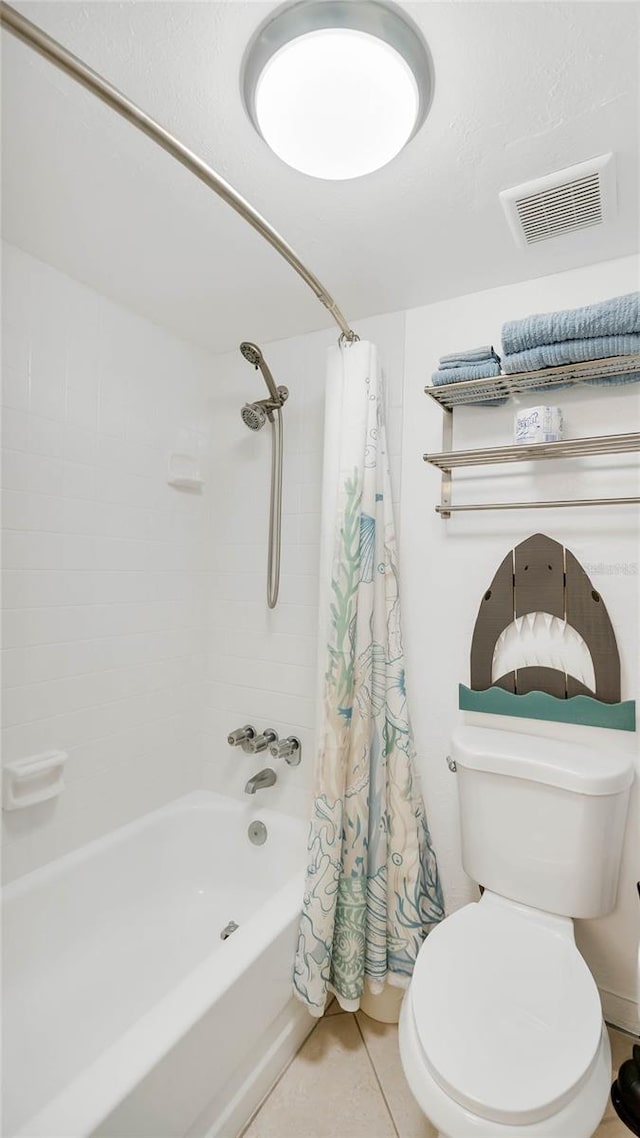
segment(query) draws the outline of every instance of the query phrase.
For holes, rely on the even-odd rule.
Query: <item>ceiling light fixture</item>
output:
[[[243,62],[241,82],[245,105],[252,122],[272,150],[288,165],[313,177],[330,180],[347,180],[367,174],[389,163],[413,137],[426,118],[433,95],[433,69],[429,51],[419,32],[399,8],[374,0],[303,0],[280,9],[259,28],[248,48]]]

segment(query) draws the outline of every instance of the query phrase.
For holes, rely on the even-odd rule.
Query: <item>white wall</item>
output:
[[[282,580],[279,608],[269,613],[265,599],[270,440],[268,430],[251,434],[240,421],[241,404],[263,396],[261,377],[238,354],[210,357],[9,246],[3,257],[5,334],[3,343],[5,480],[4,755],[9,760],[58,746],[69,751],[66,791],[56,802],[4,817],[4,875],[14,877],[200,784],[242,798],[245,779],[270,761],[226,746],[227,732],[247,721],[301,736],[305,753],[299,769],[281,764],[267,803],[306,817],[313,757],[316,684],[317,581],[325,348],[336,341],[334,330],[261,346],[278,383],[287,384]],[[601,590],[619,639],[625,698],[638,698],[638,513],[624,508],[459,515],[446,524],[434,514],[440,476],[422,462],[423,451],[441,449],[441,411],[422,392],[439,355],[454,348],[499,340],[502,321],[531,312],[578,305],[638,287],[638,260],[626,259],[357,323],[359,334],[378,343],[387,382],[392,477],[399,530],[409,697],[427,806],[450,911],[475,894],[460,865],[454,778],[444,763],[457,711],[457,684],[468,680],[469,643],[481,594],[505,553],[531,532],[546,532],[572,549]],[[631,808],[619,904],[615,914],[579,928],[580,943],[603,989],[607,1013],[616,1023],[637,1028],[635,959],[639,912],[636,891],[637,796]],[[638,493],[631,458],[455,474],[456,500]],[[558,392],[571,435],[631,429],[639,414],[640,387]],[[456,413],[456,446],[511,440],[513,407],[463,409]],[[188,445],[200,445],[207,482],[203,496],[189,496],[166,486],[167,453],[186,444],[182,428],[189,428]],[[636,735],[495,718],[492,724],[637,751]]]
[[[433,512],[440,493],[440,473],[423,463],[422,452],[442,450],[442,410],[422,392],[441,353],[491,342],[498,348],[502,322],[532,313],[580,305],[638,288],[638,259],[629,258],[455,299],[410,311],[407,315],[404,400],[402,524],[400,549],[409,695],[428,811],[450,912],[474,896],[474,888],[460,866],[455,778],[444,763],[454,725],[466,718],[457,708],[458,682],[469,683],[469,646],[481,597],[505,554],[528,535],[543,531],[572,550],[601,591],[616,633],[621,656],[623,699],[640,699],[638,672],[638,507],[612,507],[460,514],[445,522]],[[454,474],[453,502],[525,500],[639,494],[636,457],[622,457],[463,470]],[[637,1029],[636,976],[640,908],[637,895],[638,791],[631,804],[618,906],[612,916],[578,925],[578,940],[604,993],[606,1013],[617,1023]],[[639,429],[640,385],[556,392],[521,402],[557,402],[565,408],[568,432],[573,436]],[[461,448],[512,442],[513,404],[496,408],[462,408],[454,412],[454,447]],[[468,722],[585,741],[599,747],[638,752],[637,734],[469,714]]]
[[[210,481],[221,490],[210,538],[210,600],[208,630],[209,666],[205,716],[204,777],[206,786],[241,798],[250,812],[263,803],[308,818],[316,708],[316,678],[318,579],[326,348],[336,343],[337,331],[333,330],[261,346],[277,384],[286,384],[291,394],[283,410],[284,432],[283,549],[280,597],[276,610],[269,611],[265,602],[270,462],[270,428],[251,433],[240,421],[240,406],[267,394],[262,378],[237,352],[218,358],[216,375],[216,405]],[[387,381],[389,447],[396,511],[400,480],[401,412],[404,344],[404,313],[358,322],[359,335],[378,343]],[[261,730],[271,725],[283,736],[296,733],[303,743],[303,761],[296,769],[272,760],[268,752],[251,757],[225,743],[228,732],[248,721]],[[279,780],[268,796],[244,797],[243,788],[250,775],[273,764]]]
[[[65,791],[58,799],[26,810],[3,814],[4,876],[13,878],[199,784],[199,690],[204,670],[204,639],[201,617],[204,605],[205,527],[211,508],[210,487],[201,498],[170,489],[166,481],[168,451],[206,443],[206,398],[211,392],[213,374],[210,357],[7,244],[3,246],[4,528],[4,761],[59,748],[69,752]]]
[[[269,805],[308,816],[315,722],[318,559],[326,348],[337,339],[334,330],[263,347],[278,383],[286,383],[292,393],[284,411],[285,448],[282,577],[279,608],[269,613],[265,601],[270,448],[269,430],[251,434],[239,419],[242,403],[264,396],[262,379],[237,353],[215,358],[150,324],[12,246],[3,245],[3,603],[3,757],[6,762],[57,748],[67,751],[66,788],[59,798],[24,811],[3,812],[3,871],[9,881],[201,784],[239,797],[253,810],[257,801],[244,796],[245,779],[271,761],[268,754],[253,759],[226,745],[228,731],[246,721],[302,737],[305,757],[297,769],[278,763],[279,784],[269,792]],[[397,504],[400,470],[404,313],[361,322],[361,335],[375,339],[389,365],[389,445]],[[167,486],[168,452],[194,447],[200,451],[206,481],[203,495],[189,495]]]

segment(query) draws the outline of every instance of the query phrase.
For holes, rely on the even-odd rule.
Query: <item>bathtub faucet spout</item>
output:
[[[259,789],[269,787],[275,784],[277,777],[275,771],[270,768],[265,768],[249,779],[245,786],[245,793],[253,795]]]

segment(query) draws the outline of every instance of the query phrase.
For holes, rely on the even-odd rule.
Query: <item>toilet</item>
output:
[[[611,1080],[611,1056],[597,986],[574,942],[573,918],[602,917],[614,907],[629,792],[634,772],[629,755],[554,740],[471,726],[458,728],[451,745],[458,783],[463,867],[484,890],[480,901],[463,906],[434,929],[422,946],[402,1007],[399,1030],[400,1054],[409,1086],[423,1112],[443,1138],[591,1138],[606,1107]]]

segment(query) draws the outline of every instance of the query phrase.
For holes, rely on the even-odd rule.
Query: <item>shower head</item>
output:
[[[267,418],[267,414],[264,407],[260,402],[251,404],[247,403],[241,408],[241,417],[246,426],[253,431],[258,431],[264,426]]]
[[[240,345],[240,351],[244,358],[255,367],[259,366],[263,359],[261,351],[258,346],[250,342],[242,342]]]
[[[280,406],[283,401],[280,396],[279,392],[269,368],[266,363],[259,347],[255,344],[251,342],[242,342],[240,345],[240,351],[244,358],[257,369],[261,371],[269,392],[270,397],[276,406]]]
[[[277,387],[259,347],[251,342],[243,341],[240,345],[240,353],[251,365],[260,370],[269,392],[269,398],[245,404],[241,409],[241,417],[245,425],[254,432],[261,430],[268,418],[271,428],[271,479],[269,521],[268,567],[267,602],[270,609],[274,608],[277,602],[279,586],[281,545],[282,483],[283,430],[281,409],[289,395],[287,388],[283,386]]]

